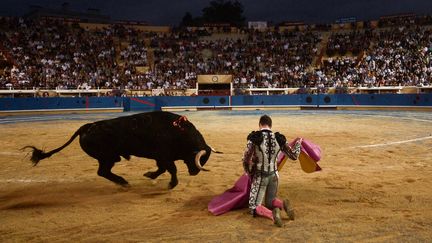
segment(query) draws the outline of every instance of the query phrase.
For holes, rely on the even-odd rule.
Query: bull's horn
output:
[[[200,164],[200,160],[201,156],[205,155],[206,153],[206,151],[204,150],[199,151],[196,155],[195,159],[195,163],[198,169],[199,168],[201,170],[206,171],[210,171],[207,169],[203,168]]]
[[[217,153],[218,153],[222,154],[223,152],[215,150],[213,147],[209,146],[212,152]]]

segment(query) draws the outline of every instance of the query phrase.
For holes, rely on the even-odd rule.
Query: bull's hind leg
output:
[[[158,159],[157,164],[158,169],[155,171],[149,171],[144,174],[144,176],[149,177],[147,178],[155,179],[166,171],[165,163],[161,161],[160,162]]]
[[[111,162],[103,161],[99,160],[99,168],[97,173],[98,175],[107,179],[119,185],[123,186],[127,186],[129,185],[127,181],[122,177],[115,174],[111,172],[112,167],[113,167],[115,162]]]
[[[171,175],[171,181],[169,183],[169,189],[172,189],[178,184],[177,175],[176,176],[177,170],[174,161],[172,161],[167,164],[167,169],[168,171]]]

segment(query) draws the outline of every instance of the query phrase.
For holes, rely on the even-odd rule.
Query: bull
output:
[[[129,186],[128,182],[122,177],[111,172],[115,163],[121,161],[121,157],[129,160],[131,156],[143,157],[155,160],[157,165],[157,171],[148,171],[143,175],[154,180],[160,175],[167,171],[171,174],[171,179],[169,183],[169,188],[172,189],[178,184],[177,173],[177,169],[174,161],[182,159],[187,166],[190,175],[197,175],[201,170],[208,171],[203,166],[206,164],[212,151],[220,153],[207,145],[202,135],[186,117],[169,112],[157,111],[153,112],[143,113],[88,123],[80,127],[64,145],[48,152],[39,149],[33,146],[27,146],[22,149],[31,148],[31,160],[34,166],[38,164],[40,160],[47,158],[67,147],[78,135],[81,149],[99,162],[97,174],[121,186]]]

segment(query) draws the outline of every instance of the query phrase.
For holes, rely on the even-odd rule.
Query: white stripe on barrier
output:
[[[432,139],[432,136],[427,136],[425,137],[424,137],[413,139],[398,141],[386,143],[379,144],[365,145],[350,147],[353,148],[364,148],[379,147],[393,145],[397,144],[401,144],[413,142],[426,140],[431,139]]]

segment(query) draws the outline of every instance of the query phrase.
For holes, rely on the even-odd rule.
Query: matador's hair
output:
[[[262,125],[266,125],[270,127],[271,129],[272,125],[272,120],[268,115],[264,115],[260,117],[259,124]]]

